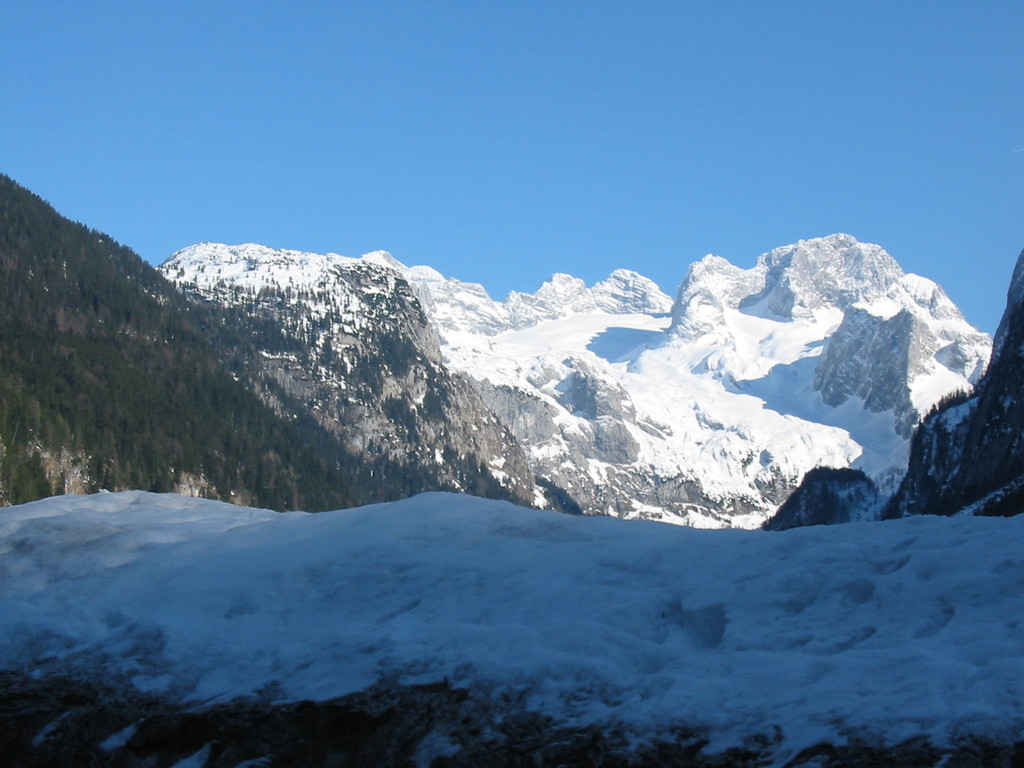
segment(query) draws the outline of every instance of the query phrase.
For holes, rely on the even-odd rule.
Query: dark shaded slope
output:
[[[989,368],[971,397],[951,399],[924,421],[913,437],[908,472],[886,510],[886,517],[896,517],[911,514],[952,514],[966,508],[973,514],[1011,516],[1024,511],[1024,256],[1023,252],[1017,262],[1008,294],[1007,305],[997,333]]]
[[[799,486],[762,527],[766,530],[783,530],[795,527],[844,523],[868,518],[872,513],[877,513],[879,498],[877,489],[869,477],[856,469],[818,467],[807,473]]]
[[[216,355],[215,346],[245,356],[246,340],[216,313],[186,301],[156,270],[107,236],[62,217],[44,201],[5,176],[0,176],[0,499],[15,504],[57,492],[136,488],[158,491],[178,490],[274,508],[326,509],[360,502],[354,489],[369,484],[360,467],[351,465],[323,431],[309,419],[283,419],[227,372]]]

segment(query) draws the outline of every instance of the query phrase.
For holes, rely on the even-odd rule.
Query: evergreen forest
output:
[[[15,504],[67,491],[86,492],[132,488],[160,492],[189,486],[202,495],[270,508],[319,510],[356,504],[376,496],[368,471],[298,407],[287,409],[287,395],[274,392],[273,382],[247,383],[232,373],[225,360],[254,354],[251,339],[213,308],[190,302],[138,255],[101,233],[62,217],[47,203],[6,176],[0,175],[0,503]]]

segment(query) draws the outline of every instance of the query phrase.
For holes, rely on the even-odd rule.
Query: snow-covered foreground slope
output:
[[[1024,519],[923,518],[782,532],[700,531],[598,517],[573,517],[456,495],[428,494],[397,503],[318,514],[280,514],[173,496],[132,492],[46,500],[0,512],[0,669],[26,669],[35,678],[66,672],[131,680],[136,688],[199,703],[274,691],[277,699],[328,699],[390,679],[395,685],[446,680],[482,696],[524,695],[528,706],[565,724],[621,726],[638,740],[671,740],[677,726],[706,731],[715,751],[762,733],[769,737],[778,762],[811,744],[857,738],[890,745],[920,735],[940,744],[968,736],[1014,740],[1024,725],[1024,558],[1020,550]]]

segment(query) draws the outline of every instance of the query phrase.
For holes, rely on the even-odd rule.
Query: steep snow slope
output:
[[[944,394],[969,387],[985,367],[991,340],[969,325],[937,284],[904,271],[883,249],[839,234],[770,251],[747,271],[711,255],[691,266],[668,316],[668,298],[644,277],[623,271],[589,289],[580,281],[558,274],[534,295],[513,294],[504,302],[493,301],[481,286],[446,279],[427,267],[402,268],[441,334],[447,360],[476,379],[486,401],[526,447],[534,472],[568,493],[585,511],[709,526],[756,526],[814,466],[859,467],[888,492],[903,472],[912,425]]]
[[[392,504],[317,514],[277,514],[213,502],[133,492],[46,500],[0,512],[0,670],[28,670],[36,681],[60,674],[113,681],[195,706],[247,696],[256,701],[321,700],[369,687],[447,681],[499,710],[522,703],[562,724],[624,729],[633,745],[694,732],[710,740],[709,753],[741,742],[769,752],[765,764],[781,765],[805,746],[857,739],[884,746],[921,736],[939,746],[972,737],[1015,741],[1024,727],[1024,640],[1021,541],[1024,519],[926,517],[781,532],[705,531],[562,515],[457,495],[429,494]],[[434,738],[440,738],[459,724],[440,721]]]

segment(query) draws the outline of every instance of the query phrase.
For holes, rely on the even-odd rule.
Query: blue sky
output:
[[[195,241],[247,242],[352,255],[383,248],[409,264],[426,263],[449,275],[483,283],[496,298],[511,289],[532,291],[555,270],[595,282],[619,266],[640,270],[672,294],[692,262],[711,251],[745,267],[772,247],[841,231],[884,246],[906,269],[937,280],[980,328],[995,331],[1014,261],[1024,244],[1024,2],[303,2],[62,2],[7,0],[0,36],[0,170],[47,199],[66,215],[107,232],[155,264]]]

